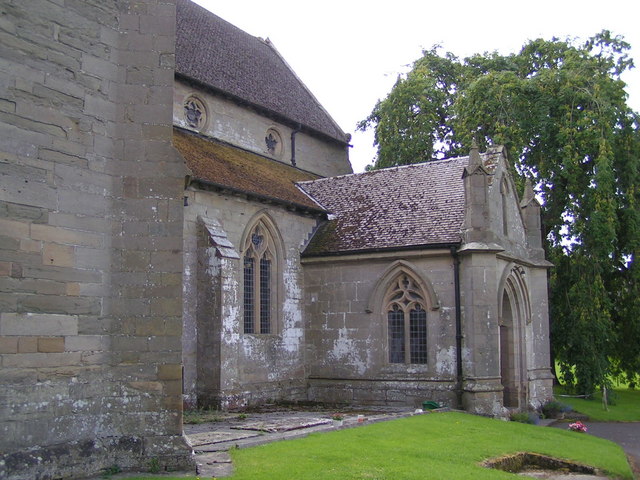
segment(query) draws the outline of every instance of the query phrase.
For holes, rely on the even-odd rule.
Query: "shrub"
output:
[[[564,414],[572,411],[572,408],[570,406],[556,400],[550,400],[541,406],[541,412],[544,418],[561,418]]]
[[[618,393],[614,390],[612,389],[608,389],[606,390],[607,400],[607,404],[611,406],[613,406],[617,405],[619,397]]]
[[[519,413],[514,413],[510,415],[510,420],[516,422],[528,424],[532,424],[534,425],[538,423],[539,419],[538,414],[531,412],[517,412]]]

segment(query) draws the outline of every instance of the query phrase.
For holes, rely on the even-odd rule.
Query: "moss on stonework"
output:
[[[173,144],[185,159],[187,167],[191,170],[194,178],[220,186],[281,201],[319,210],[319,206],[297,188],[294,183],[318,179],[317,175],[301,170],[287,164],[260,156],[198,135],[174,128]]]
[[[331,252],[338,239],[337,232],[337,221],[332,220],[326,222],[320,226],[308,245],[303,254],[305,256],[311,256],[328,252]]]

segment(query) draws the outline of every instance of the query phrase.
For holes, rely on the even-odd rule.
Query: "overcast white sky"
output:
[[[640,3],[636,0],[611,0],[607,2],[588,0],[540,0],[533,2],[498,0],[424,1],[410,0],[353,0],[296,1],[290,0],[194,0],[209,10],[250,34],[264,38],[268,37],[297,74],[342,128],[353,135],[350,157],[355,172],[362,171],[375,155],[372,133],[356,132],[356,124],[370,113],[377,100],[387,95],[399,73],[407,71],[409,65],[421,55],[421,51],[437,43],[461,58],[478,52],[498,50],[501,54],[516,53],[529,38],[574,37],[585,39],[604,29],[623,36],[632,46],[631,54],[639,66],[623,78],[628,85],[629,102],[634,110],[640,111]]]

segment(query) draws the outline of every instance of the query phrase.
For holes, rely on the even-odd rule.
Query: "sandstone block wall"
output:
[[[181,277],[183,165],[171,147],[175,6],[171,0],[15,0],[0,3],[0,386],[0,478],[37,479],[85,476],[116,464],[121,469],[146,469],[154,458],[162,468],[189,468],[192,462],[181,432]]]
[[[306,400],[305,333],[303,318],[303,274],[300,262],[300,252],[316,225],[316,219],[275,205],[267,205],[248,200],[241,196],[202,190],[189,190],[184,225],[185,256],[183,313],[184,325],[183,345],[185,372],[185,401],[190,404],[228,408],[256,405],[273,400],[292,400]],[[242,240],[250,224],[264,213],[279,232],[275,239],[279,244],[281,257],[278,262],[278,314],[272,320],[273,334],[243,334],[243,287]],[[202,219],[211,224],[231,247],[235,254],[217,251],[208,238],[203,241]]]
[[[294,129],[257,113],[252,109],[239,105],[235,102],[213,94],[201,88],[196,88],[178,80],[174,93],[174,124],[194,131],[198,131],[187,124],[184,114],[184,104],[186,99],[194,94],[205,103],[207,120],[200,131],[203,134],[261,155],[269,157],[287,164],[291,164],[292,149],[291,136]],[[295,154],[297,167],[323,176],[333,176],[352,173],[347,149],[334,141],[321,139],[299,131],[295,136]],[[268,129],[275,129],[280,135],[280,146],[278,155],[271,155],[266,146],[265,137]]]
[[[426,400],[435,400],[456,408],[455,308],[452,257],[447,250],[416,252],[356,255],[339,258],[304,258],[303,263],[304,268],[307,358],[307,367],[309,379],[309,399],[314,401],[371,404],[408,405],[418,407]],[[419,365],[393,364],[388,362],[387,316],[383,303],[386,292],[377,287],[395,276],[395,266],[405,265],[433,287],[433,298],[425,298],[429,309],[427,315],[427,363]]]

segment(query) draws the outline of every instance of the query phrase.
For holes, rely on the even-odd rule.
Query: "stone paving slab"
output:
[[[241,430],[254,430],[264,432],[273,433],[307,428],[320,425],[331,424],[333,420],[324,418],[292,417],[288,417],[280,419],[272,419],[268,421],[258,422],[251,422],[241,425],[231,427],[232,429]]]
[[[258,436],[259,434],[244,432],[230,431],[214,430],[216,431],[211,431],[187,435],[192,446],[196,450],[200,450],[200,447],[212,444],[222,443]]]

